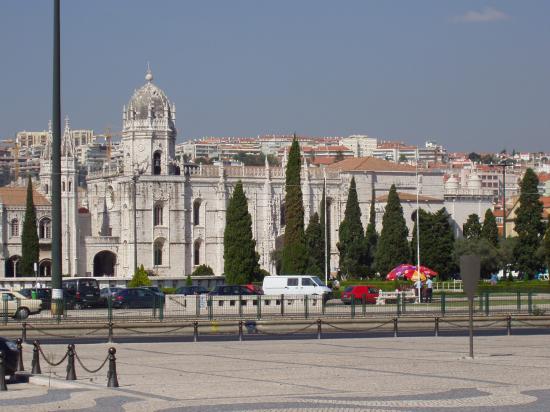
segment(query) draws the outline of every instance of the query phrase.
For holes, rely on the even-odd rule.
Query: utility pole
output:
[[[62,298],[63,300],[63,294],[61,278],[62,274],[62,230],[61,207],[61,107],[60,50],[60,0],[54,0],[53,43],[53,80],[52,84],[53,88],[52,109],[52,164],[51,169],[52,173],[51,186],[52,220],[52,271],[51,275],[52,301],[51,307],[53,313],[60,314],[63,309]]]

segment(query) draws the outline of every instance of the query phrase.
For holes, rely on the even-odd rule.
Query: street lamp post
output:
[[[498,166],[502,168],[502,209],[503,239],[506,239],[507,235],[506,224],[506,167],[510,166],[512,165],[505,159],[499,163],[498,162]],[[507,268],[505,263],[503,270],[503,279],[506,279]]]

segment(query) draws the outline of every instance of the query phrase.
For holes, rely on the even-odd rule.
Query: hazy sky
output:
[[[177,107],[178,140],[204,136],[252,136],[268,133],[341,136],[356,133],[417,144],[431,138],[454,150],[492,150],[509,149],[550,151],[550,1],[384,0],[372,1],[270,0],[194,0],[62,0],[62,73],[63,113],[69,114],[73,128],[92,128],[100,134],[109,126],[114,130],[121,130],[121,112],[134,90],[144,84],[146,65],[149,60],[157,83]],[[0,19],[1,92],[0,105],[0,137],[10,137],[20,130],[44,130],[51,115],[52,0],[2,0]]]

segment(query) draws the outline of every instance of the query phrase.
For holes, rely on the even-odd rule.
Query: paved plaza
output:
[[[330,411],[510,411],[550,411],[550,347],[547,335],[475,337],[475,359],[468,359],[468,340],[464,337],[381,338],[266,341],[134,344],[116,344],[120,389],[106,389],[106,369],[93,375],[85,372],[77,363],[77,383],[64,382],[66,363],[53,369],[42,361],[42,377],[28,383],[10,384],[7,392],[0,392],[0,411],[54,411],[58,410],[99,411]],[[86,345],[77,345],[78,355],[88,368],[97,368],[106,356],[108,344]],[[43,352],[56,362],[66,350],[66,345],[44,345]],[[25,367],[30,369],[31,345],[25,345]]]

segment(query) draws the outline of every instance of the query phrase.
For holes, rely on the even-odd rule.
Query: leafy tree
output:
[[[486,164],[493,164],[497,163],[497,161],[494,155],[490,154],[486,154],[482,156],[481,157],[481,163]]]
[[[548,271],[550,272],[550,224],[549,224],[545,233],[545,235],[543,239],[541,247],[542,251],[542,256],[546,265]]]
[[[389,192],[382,223],[382,229],[375,255],[375,265],[377,270],[381,275],[385,275],[394,267],[402,263],[408,262],[410,258],[410,248],[407,240],[408,232],[405,220],[403,216],[403,211],[395,185],[392,185]]]
[[[518,270],[530,280],[543,268],[543,261],[541,256],[536,254],[541,242],[544,233],[545,227],[542,217],[543,207],[539,199],[538,186],[539,181],[537,176],[531,168],[528,168],[520,184],[520,192],[519,205],[516,212],[515,225],[515,230],[518,235],[518,240],[514,252]]]
[[[319,207],[320,215],[319,219],[321,227],[322,235],[323,259],[327,258],[326,266],[330,271],[330,246],[331,242],[330,237],[330,214],[327,214],[326,225],[326,244],[325,241],[325,206],[328,210],[329,206],[328,201],[325,205],[326,197],[325,188],[323,188],[323,192],[321,202]],[[325,268],[325,264],[324,259],[322,269],[324,273]]]
[[[421,265],[429,267],[438,272],[443,279],[451,273],[455,271],[456,267],[453,261],[454,237],[451,226],[449,222],[449,215],[444,207],[433,214],[420,209],[419,218],[420,225],[419,229],[420,235],[420,261]],[[415,222],[411,246],[413,258],[416,263],[417,260],[417,248],[416,244],[417,238],[417,224],[416,213],[413,217]]]
[[[491,274],[498,272],[501,264],[501,260],[498,249],[489,241],[484,238],[472,238],[470,239],[459,239],[455,242],[453,258],[456,265],[460,265],[460,257],[463,255],[476,255],[480,257],[481,269],[481,278],[489,278]]]
[[[372,277],[376,271],[374,265],[374,259],[378,241],[378,234],[376,231],[376,221],[375,198],[375,193],[374,188],[372,190],[370,212],[369,218],[369,222],[367,226],[365,237],[367,257],[365,262],[367,266],[367,274]]]
[[[307,263],[306,246],[304,228],[304,218],[303,197],[301,188],[300,175],[301,170],[300,161],[300,147],[295,137],[290,148],[286,172],[286,180],[285,213],[286,225],[284,237],[284,242],[282,254],[282,274],[304,274],[307,269]]]
[[[340,270],[343,275],[348,276],[361,276],[365,274],[366,252],[366,246],[363,226],[361,222],[361,212],[358,199],[355,180],[353,176],[349,188],[344,218],[339,227],[339,241],[337,246],[340,253]]]
[[[318,213],[315,213],[311,216],[309,224],[305,232],[307,250],[308,262],[307,274],[321,276],[324,272],[324,235],[322,231],[322,227],[319,221],[319,217]]]
[[[489,241],[493,246],[497,246],[499,237],[498,233],[498,229],[495,217],[491,210],[492,209],[487,209],[485,214],[483,223],[481,231],[481,237]]]
[[[205,264],[204,264],[197,266],[191,274],[191,276],[213,276],[215,275],[213,269],[209,266]]]
[[[398,163],[406,163],[407,161],[407,156],[404,154],[400,154],[398,161]]]
[[[28,180],[25,215],[22,236],[22,257],[20,265],[20,273],[23,275],[32,275],[34,272],[34,263],[39,261],[39,243],[36,220],[36,212],[33,200],[33,193],[31,177],[29,175]]]
[[[337,162],[344,160],[345,158],[342,151],[337,151],[337,153],[336,153],[334,161]]]
[[[463,226],[463,234],[466,239],[476,239],[480,238],[482,230],[482,226],[480,222],[478,214],[470,214],[467,220]]]
[[[143,265],[141,265],[136,271],[128,284],[128,287],[132,287],[151,286],[152,284],[151,280],[149,278],[147,271],[145,270]]]
[[[473,162],[479,162],[481,161],[481,157],[478,153],[472,152],[468,155],[468,159]]]
[[[242,182],[239,180],[236,185],[232,196],[229,201],[226,218],[226,225],[224,233],[224,271],[226,283],[231,284],[243,284],[251,282],[259,268],[258,259],[258,255],[255,249],[256,244],[252,234],[252,220],[248,208],[247,200],[243,189]]]
[[[186,279],[185,286],[192,286],[193,283],[192,282],[191,276],[189,275],[187,275]]]
[[[203,157],[198,157],[194,159],[194,163],[198,164],[209,165],[213,164],[214,159],[213,158]]]

